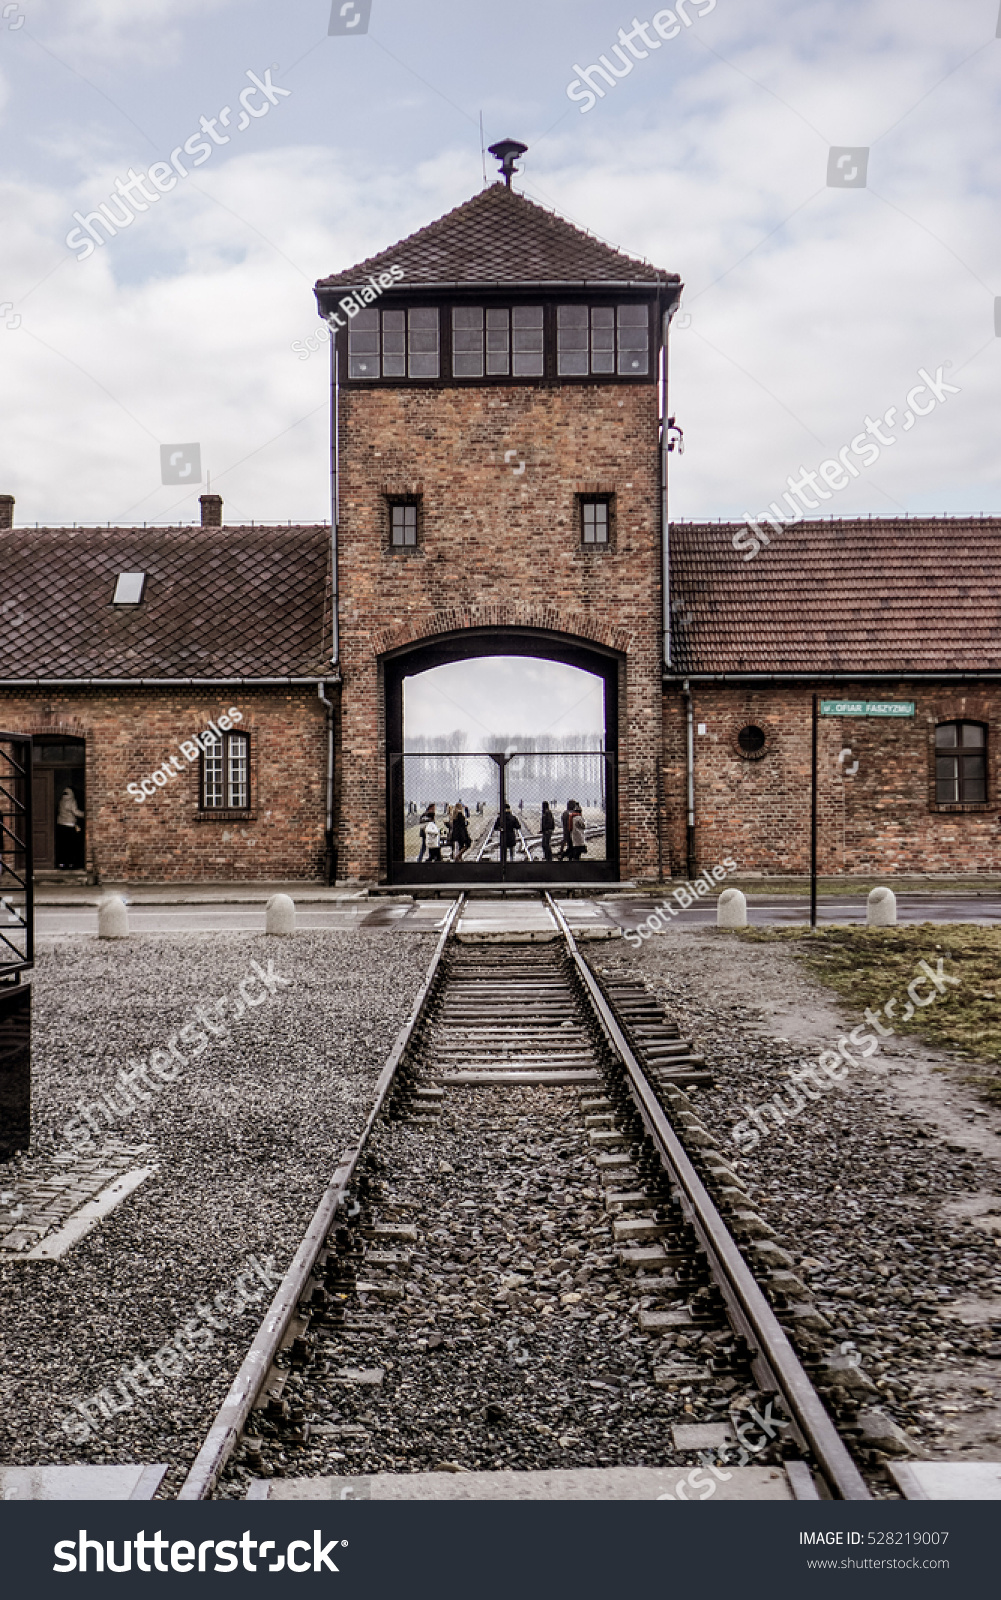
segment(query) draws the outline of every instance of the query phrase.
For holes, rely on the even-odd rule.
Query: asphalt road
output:
[[[445,900],[414,901],[354,900],[301,905],[297,911],[297,926],[303,929],[381,929],[428,933],[441,925],[450,904]],[[211,904],[191,905],[133,905],[129,907],[130,930],[135,933],[263,931],[265,920],[264,904]],[[973,922],[992,925],[1001,922],[1001,894],[917,893],[898,896],[898,922]],[[625,896],[610,900],[569,900],[561,904],[572,926],[618,926],[625,931],[641,925],[659,902],[651,897]],[[97,935],[97,912],[94,906],[43,906],[36,909],[36,931],[39,936]],[[748,921],[753,925],[781,925],[808,922],[809,904],[806,896],[764,895],[748,899]],[[819,923],[865,923],[865,897],[832,896],[818,902]],[[708,898],[680,911],[671,927],[714,925],[716,916],[715,899]],[[507,905],[512,924],[517,921],[518,900]]]

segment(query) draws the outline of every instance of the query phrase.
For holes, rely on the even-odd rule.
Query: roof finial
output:
[[[528,148],[525,144],[513,139],[504,139],[490,146],[489,151],[501,164],[501,171],[504,177],[507,187],[511,187],[512,174],[517,170],[514,165],[515,160],[526,152]]]

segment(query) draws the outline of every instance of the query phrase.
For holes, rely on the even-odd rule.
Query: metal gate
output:
[[[0,732],[0,1161],[5,1162],[30,1144],[30,987],[21,984],[21,973],[33,966],[32,799],[32,741],[28,736]]]
[[[396,753],[389,757],[389,860],[391,881],[413,883],[500,881],[552,882],[595,881],[618,878],[617,797],[615,759],[605,751],[514,751],[495,752]],[[554,824],[544,828],[547,811]]]

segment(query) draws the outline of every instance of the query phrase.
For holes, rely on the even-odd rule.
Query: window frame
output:
[[[601,554],[613,548],[615,529],[615,494],[610,492],[582,492],[577,494],[576,522],[580,549],[586,554]],[[585,538],[586,522],[586,507],[603,505],[606,512],[606,539],[602,541],[589,541]]]
[[[393,554],[402,554],[415,553],[421,548],[423,540],[423,496],[414,494],[388,494],[386,498],[387,512],[386,524],[387,530],[387,550]],[[394,514],[396,510],[412,508],[415,512],[414,543],[397,543],[394,539]]]
[[[418,305],[410,302],[368,305],[356,313],[344,331],[345,363],[349,384],[363,388],[379,385],[417,385],[440,384],[444,361],[443,317],[441,305],[432,300],[428,303]],[[353,332],[362,333],[372,331],[358,325],[361,316],[374,316],[377,320],[378,350],[373,357],[378,360],[378,373],[373,376],[351,376],[351,362],[358,357],[351,354],[351,336]],[[437,374],[433,375],[414,374],[411,370],[412,360],[426,358],[431,352],[416,351],[412,348],[413,338],[421,332],[412,325],[411,318],[415,314],[433,313],[436,319]],[[403,316],[403,350],[387,352],[390,359],[404,361],[405,372],[385,374],[387,329],[385,320],[387,316]],[[395,327],[388,330],[391,337],[399,337],[399,331]]]
[[[991,731],[989,721],[974,716],[937,717],[931,728],[931,756],[930,789],[932,809],[947,813],[984,811],[992,808],[991,787],[990,736]],[[983,798],[974,800],[963,798],[964,782],[962,759],[965,750],[966,755],[980,756]],[[945,800],[939,798],[939,759],[951,757],[957,762],[957,785],[959,799]],[[950,727],[960,730],[968,726],[981,730],[982,738],[980,746],[963,746],[961,732],[953,749],[938,744],[939,729]]]
[[[350,376],[349,325],[335,334],[335,355],[340,385],[353,391],[383,387],[453,389],[467,387],[585,385],[654,386],[658,383],[660,339],[660,313],[666,286],[652,284],[650,296],[630,295],[627,290],[606,290],[597,285],[590,293],[574,288],[558,294],[553,286],[540,284],[536,290],[518,293],[489,290],[479,293],[462,289],[446,295],[432,290],[417,303],[411,294],[404,300],[386,294],[377,305],[363,308],[380,316],[379,376],[358,378]],[[645,374],[612,372],[561,375],[558,371],[558,306],[576,304],[591,308],[628,306],[643,307],[646,311],[648,363]],[[383,376],[383,317],[386,312],[432,309],[438,312],[439,346],[439,374],[437,378],[414,377],[408,376]],[[516,310],[542,307],[543,358],[541,375],[519,375],[487,372],[486,330],[487,312],[506,311],[510,319]],[[455,310],[483,310],[484,372],[480,375],[455,375]],[[619,361],[618,320],[616,312],[616,369]],[[509,320],[508,339],[510,351],[512,330]]]
[[[209,759],[209,752],[203,749],[198,763],[198,815],[211,818],[235,819],[252,817],[254,813],[252,739],[249,729],[219,730],[218,738],[222,743],[223,804],[217,805],[207,804],[207,763]],[[246,805],[232,804],[232,749],[235,741],[243,741],[245,752],[246,777]]]

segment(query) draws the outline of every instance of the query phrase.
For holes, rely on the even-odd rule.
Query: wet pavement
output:
[[[445,899],[373,899],[340,895],[321,898],[309,887],[297,907],[297,925],[300,929],[375,930],[428,933],[441,927],[452,903]],[[169,891],[160,891],[162,903],[134,900],[129,906],[130,931],[136,934],[199,932],[255,932],[264,930],[265,908],[261,898],[234,903],[215,897],[196,903],[168,903]],[[621,895],[604,899],[575,899],[558,902],[574,929],[633,931],[644,923],[658,905],[668,904],[678,910],[668,923],[672,928],[714,925],[717,914],[714,895],[683,908],[668,890],[663,896]],[[991,925],[1001,922],[1001,892],[993,889],[977,893],[945,892],[906,893],[898,896],[898,919],[900,923],[971,922]],[[96,892],[90,890],[89,903],[37,905],[35,930],[39,936],[97,935]],[[758,926],[806,923],[810,914],[807,896],[763,893],[748,898],[748,922]],[[473,918],[487,918],[509,929],[536,927],[542,902],[536,897],[504,901],[475,900],[469,906]],[[819,923],[865,923],[866,897],[862,896],[824,895],[818,902]]]

